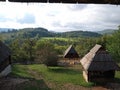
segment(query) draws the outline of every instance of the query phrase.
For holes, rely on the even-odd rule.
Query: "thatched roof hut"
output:
[[[115,70],[119,70],[120,69],[118,65],[113,61],[111,55],[104,49],[106,48],[104,48],[100,45],[96,44],[90,51],[90,52],[85,55],[81,60],[82,61],[80,61],[82,65],[84,70],[83,69],[83,74],[87,82],[88,81],[99,81],[99,79],[105,80],[109,78],[109,79],[114,78],[115,72]]]
[[[70,58],[68,59],[75,58],[79,58],[79,56],[77,52],[74,48],[73,45],[70,45],[66,50],[64,54],[64,58]]]
[[[33,2],[48,3],[46,2],[53,3],[69,3],[76,4],[74,3],[87,4],[114,4],[119,5],[120,4],[120,0],[10,0],[8,1],[15,2],[28,2],[26,3],[30,2],[28,3]]]
[[[11,62],[11,55],[10,50],[5,44],[0,41],[0,76],[4,76],[11,72],[11,64],[10,66]]]

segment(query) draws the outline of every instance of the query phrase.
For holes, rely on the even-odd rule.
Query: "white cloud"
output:
[[[43,27],[48,29],[49,30],[53,30],[58,31],[58,30],[62,31],[73,30],[101,30],[111,28],[117,28],[118,25],[120,25],[120,6],[110,5],[101,5],[85,4],[87,5],[81,4],[53,4],[45,3],[47,4],[33,3],[29,4],[25,3],[12,3],[9,2],[5,3],[0,3],[0,27],[8,28],[16,28],[35,27]]]

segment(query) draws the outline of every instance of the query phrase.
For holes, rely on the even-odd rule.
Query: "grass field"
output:
[[[92,83],[86,83],[82,75],[82,71],[77,68],[82,67],[79,65],[75,67],[48,67],[44,65],[40,64],[42,65],[38,64],[39,65],[33,64],[35,65],[13,65],[12,67],[12,71],[11,75],[15,77],[19,77],[32,79],[36,80],[36,83],[39,83],[40,80],[40,83],[42,79],[45,82],[49,82],[54,84],[58,87],[61,88],[63,84],[67,84],[78,85],[83,86],[90,87],[94,84]],[[30,86],[26,88],[28,88],[32,87],[29,85]],[[37,87],[33,87],[31,88],[35,88]],[[26,86],[28,86],[27,84]]]
[[[70,40],[68,39],[73,40],[73,38],[68,38],[56,37],[43,37],[42,40],[55,40],[53,39],[58,40],[67,41]]]
[[[93,83],[89,83],[85,82],[84,77],[83,79],[81,67],[82,66],[78,65],[73,67],[48,67],[42,64],[34,64],[32,65],[13,65],[12,67],[12,71],[11,75],[15,77],[25,78],[29,79],[31,83],[24,84],[20,90],[52,90],[50,89],[55,90],[62,90],[64,84],[67,85],[67,84],[74,85],[89,87],[95,86],[94,85]],[[120,84],[120,73],[118,70],[116,73],[115,79],[116,77],[117,82],[119,82]],[[48,86],[49,84],[50,86],[50,87]]]

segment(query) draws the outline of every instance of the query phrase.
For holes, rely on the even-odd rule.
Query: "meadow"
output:
[[[41,79],[42,80],[46,83],[54,84],[51,87],[51,89],[56,89],[56,88],[58,89],[63,88],[61,87],[65,84],[68,84],[82,86],[89,87],[93,86],[93,83],[89,83],[85,82],[84,77],[83,79],[82,73],[81,66],[79,65],[72,67],[58,67],[60,66],[54,67],[48,67],[42,64],[35,64],[31,65],[13,65],[12,67],[12,71],[11,76],[14,77],[24,78],[32,80],[35,80],[33,81],[39,84],[41,83]],[[32,87],[30,86],[32,85],[28,85],[22,88],[26,88],[24,89],[29,88]],[[33,85],[34,88],[38,88],[38,86],[34,87]],[[30,90],[32,90],[31,88]]]
[[[61,89],[67,90],[65,89],[64,89],[66,85],[69,85],[74,87],[74,86],[90,88],[94,86],[95,86],[95,84],[90,82],[89,83],[85,82],[85,81],[82,75],[82,70],[81,65],[76,65],[72,67],[58,67],[60,66],[54,67],[48,67],[42,64],[25,65],[18,65],[16,64],[12,66],[12,71],[11,76],[14,77],[20,78],[29,79],[29,82],[24,84],[24,85],[21,86],[23,87],[18,87],[19,89],[17,90],[63,90]],[[115,77],[117,81],[115,82],[120,83],[120,72],[116,72],[116,76]]]

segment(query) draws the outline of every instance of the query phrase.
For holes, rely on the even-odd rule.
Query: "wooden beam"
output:
[[[5,2],[7,0],[0,0],[0,2],[4,2],[3,1]]]
[[[120,0],[8,0],[11,2],[25,2],[32,3],[30,2],[39,3],[37,2],[42,3],[48,3],[46,2],[53,3],[67,3],[76,4],[74,3],[83,4],[111,4],[120,5]],[[6,1],[4,0],[0,0],[1,1]]]

